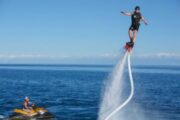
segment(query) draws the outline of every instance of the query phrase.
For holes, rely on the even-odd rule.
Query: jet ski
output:
[[[32,119],[35,120],[33,119],[38,120],[53,120],[55,119],[54,115],[49,112],[45,109],[41,107],[39,107],[33,106],[32,109],[27,111],[23,109],[15,109],[13,110],[13,114],[9,117],[10,119],[8,120],[30,120]]]
[[[38,108],[38,107],[34,109],[32,109],[28,111],[21,109],[14,109],[13,111],[18,114],[22,114],[23,115],[32,117],[33,116],[40,114],[42,115],[48,111],[43,108]]]

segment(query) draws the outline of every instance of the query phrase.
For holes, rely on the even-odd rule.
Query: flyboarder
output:
[[[140,25],[140,21],[143,21],[145,25],[148,25],[147,21],[145,19],[142,15],[140,11],[140,7],[138,6],[136,6],[134,10],[134,12],[130,13],[132,12],[126,12],[122,11],[121,13],[126,16],[131,16],[131,19],[132,23],[130,27],[128,32],[130,40],[130,42],[127,42],[125,47],[127,50],[132,49],[136,40],[138,30]]]

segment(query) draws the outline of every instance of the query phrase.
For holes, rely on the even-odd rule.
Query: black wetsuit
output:
[[[131,31],[137,30],[138,31],[140,25],[140,21],[142,18],[142,17],[141,13],[138,13],[134,12],[131,16],[132,23],[129,29],[129,30],[133,30]]]

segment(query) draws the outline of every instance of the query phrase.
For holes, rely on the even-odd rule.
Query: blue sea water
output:
[[[112,70],[114,66],[96,65],[24,65],[7,65],[0,65],[0,115],[9,116],[11,115],[14,108],[21,108],[21,105],[25,96],[29,96],[33,102],[34,102],[39,106],[46,108],[50,112],[55,115],[58,120],[96,120],[98,116],[99,105],[101,101],[101,90],[103,87],[105,81]],[[133,66],[132,69],[135,85],[135,94],[130,104],[132,103],[142,108],[138,111],[137,115],[144,114],[144,120],[148,119],[149,120],[180,120],[180,66]],[[128,78],[125,79],[127,83],[128,82]],[[112,100],[113,103],[113,97]]]

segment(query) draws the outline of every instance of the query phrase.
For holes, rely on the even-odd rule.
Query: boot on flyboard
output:
[[[125,46],[123,47],[129,52],[130,52],[134,46],[134,42],[127,42]]]

